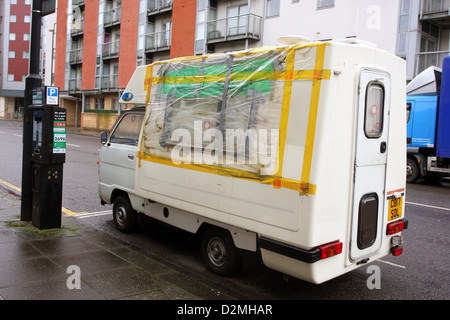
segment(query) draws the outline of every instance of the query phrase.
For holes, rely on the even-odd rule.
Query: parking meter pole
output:
[[[32,175],[31,152],[32,122],[30,112],[28,107],[32,104],[32,88],[41,86],[42,82],[39,73],[40,47],[41,19],[41,0],[33,0],[30,53],[29,74],[26,79],[25,83],[24,106],[23,133],[23,144],[22,167],[22,180],[21,203],[21,221],[32,221],[32,200],[31,179]]]

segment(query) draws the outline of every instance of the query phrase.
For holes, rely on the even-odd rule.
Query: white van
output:
[[[238,52],[181,58],[159,62],[137,68],[119,102],[135,106],[122,115],[103,142],[99,163],[99,193],[103,203],[113,203],[113,216],[119,231],[128,232],[135,228],[137,213],[141,213],[187,231],[200,234],[202,238],[201,252],[207,267],[217,273],[227,275],[239,270],[243,250],[260,251],[265,266],[316,284],[324,282],[391,253],[397,255],[402,253],[401,231],[407,227],[404,210],[406,158],[405,61],[380,49],[358,43],[312,42],[293,46],[257,48]]]

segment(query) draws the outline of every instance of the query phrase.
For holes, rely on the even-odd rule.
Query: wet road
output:
[[[69,133],[67,139],[67,155],[64,167],[63,206],[77,215],[78,220],[112,235],[155,258],[207,283],[243,299],[378,299],[386,300],[407,299],[448,299],[450,290],[448,275],[450,268],[450,241],[448,231],[450,219],[450,180],[433,184],[423,181],[408,185],[406,193],[406,217],[409,221],[409,229],[403,233],[405,242],[403,255],[396,257],[389,256],[319,286],[286,277],[264,267],[258,256],[254,255],[247,257],[244,270],[236,276],[228,278],[215,275],[206,269],[200,259],[199,240],[193,235],[154,222],[147,224],[135,233],[130,235],[122,234],[115,229],[110,211],[111,206],[101,206],[97,193],[97,160],[100,147],[100,138]],[[0,121],[0,180],[21,187],[21,176],[22,128],[18,126],[11,126],[9,121]],[[377,266],[381,271],[381,289],[368,289],[367,282],[370,275],[370,266]]]

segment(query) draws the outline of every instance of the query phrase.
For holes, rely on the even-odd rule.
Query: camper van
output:
[[[121,232],[131,232],[136,226],[138,215],[144,215],[200,236],[202,257],[209,270],[225,276],[239,271],[244,251],[259,252],[266,267],[317,285],[390,254],[400,255],[403,249],[401,232],[408,227],[405,217],[406,130],[405,60],[356,40],[351,42],[305,42],[292,45],[264,47],[235,52],[178,58],[137,67],[119,102],[129,105],[108,134],[102,136],[102,147],[99,162],[99,193],[102,203],[113,204],[113,220]]]

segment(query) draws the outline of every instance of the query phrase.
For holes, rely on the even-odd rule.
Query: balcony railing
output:
[[[448,14],[449,10],[449,0],[423,0],[421,10],[422,14],[432,14],[436,13],[445,12]]]
[[[148,2],[147,9],[147,13],[150,14],[155,14],[161,12],[168,11],[172,9],[172,6],[173,0],[149,0]]]
[[[107,90],[116,90],[118,86],[118,75],[116,74],[112,74],[114,75],[110,75],[96,76],[96,78],[95,85],[96,89]]]
[[[81,78],[72,78],[68,80],[68,87],[69,85],[68,91],[72,93],[75,92],[80,92],[81,90]]]
[[[70,51],[69,55],[70,63],[73,64],[77,64],[82,62],[83,52],[83,48],[78,48],[80,49],[75,49]]]
[[[113,25],[119,23],[120,23],[121,17],[121,7],[115,7],[104,12],[104,25],[106,26]]]
[[[85,3],[85,0],[72,0],[72,4],[73,6],[82,5]]]
[[[444,51],[437,51],[429,52],[417,53],[416,56],[416,75],[420,73],[429,67],[434,66],[439,67],[437,68],[442,68],[443,64],[443,61],[445,56],[450,54],[450,50],[446,50]]]
[[[71,27],[71,34],[73,35],[82,34],[84,31],[84,18],[82,19],[76,20],[72,22]]]
[[[427,20],[432,21],[438,26],[446,28],[450,28],[450,0],[422,0],[421,4],[420,13],[420,20]]]
[[[170,30],[165,31],[152,33],[146,35],[145,44],[145,48],[147,52],[151,52],[167,50],[170,48],[171,44],[171,30]]]
[[[219,42],[242,39],[251,39],[260,40],[261,36],[261,31],[262,17],[252,14],[247,14],[223,19],[213,20],[207,22],[208,27],[207,32],[207,39],[209,43]]]
[[[118,57],[119,53],[120,42],[119,40],[115,40],[117,41],[108,42],[101,45],[102,47],[102,57],[105,59],[115,58]]]

